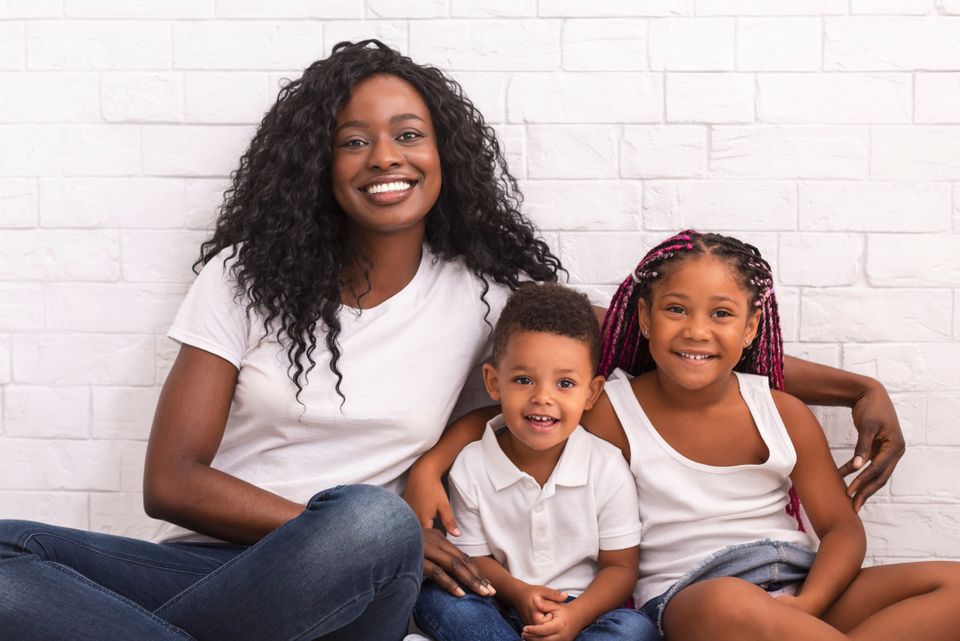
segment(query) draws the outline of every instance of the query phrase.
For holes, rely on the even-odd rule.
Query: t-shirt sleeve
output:
[[[460,456],[449,473],[449,488],[451,507],[461,535],[456,537],[449,536],[449,540],[465,553],[474,556],[487,556],[492,553],[484,533],[480,516],[478,503],[472,493],[473,484],[469,481],[469,471]]]
[[[205,265],[188,292],[167,334],[173,340],[207,351],[227,360],[239,369],[242,360],[246,352],[250,325],[246,312],[245,297],[237,297],[237,284],[225,260],[229,253],[229,249],[224,249]]]
[[[636,546],[640,543],[641,527],[635,480],[625,460],[617,453],[607,461],[602,479],[602,501],[598,516],[599,546],[601,550],[618,550]]]

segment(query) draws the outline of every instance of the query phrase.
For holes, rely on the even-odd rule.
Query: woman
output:
[[[148,513],[169,522],[162,545],[26,522],[0,522],[0,627],[17,639],[347,639],[394,640],[402,636],[423,572],[454,592],[458,583],[487,594],[486,583],[465,556],[431,528],[423,532],[395,493],[412,461],[437,440],[467,375],[485,355],[485,341],[508,292],[522,280],[555,281],[560,264],[519,211],[520,198],[492,131],[456,84],[435,69],[418,65],[376,41],[340,44],[281,91],[233,176],[212,240],[202,246],[203,267],[170,331],[182,346],[161,394],[147,453],[143,500]],[[824,389],[841,389],[836,401],[852,402],[890,443],[901,437],[883,388],[861,379],[802,362],[796,366],[816,369]],[[806,400],[831,400],[813,389]]]

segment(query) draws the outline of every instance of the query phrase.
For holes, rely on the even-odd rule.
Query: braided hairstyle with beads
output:
[[[601,356],[598,374],[608,377],[614,369],[619,368],[634,376],[655,369],[656,365],[651,356],[647,339],[639,332],[638,307],[640,299],[649,301],[652,286],[679,267],[683,261],[691,257],[710,256],[729,265],[737,275],[753,306],[761,314],[756,338],[744,351],[735,371],[766,376],[772,389],[783,390],[783,348],[779,314],[771,268],[754,246],[724,235],[685,230],[663,241],[651,249],[619,287],[605,316],[601,336]],[[799,500],[792,488],[787,513],[796,518],[800,529],[804,530],[800,517]]]

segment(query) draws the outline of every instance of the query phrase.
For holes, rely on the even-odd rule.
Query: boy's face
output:
[[[589,346],[577,339],[545,332],[521,332],[511,334],[498,364],[484,366],[484,380],[486,388],[492,399],[500,401],[505,422],[517,442],[533,450],[544,451],[562,445],[579,423],[584,410],[592,408],[603,388],[603,377],[593,375]]]

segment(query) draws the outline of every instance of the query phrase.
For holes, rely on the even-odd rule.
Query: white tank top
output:
[[[729,546],[764,539],[780,540],[815,549],[812,537],[797,529],[796,521],[785,512],[790,484],[789,476],[796,462],[796,452],[778,413],[766,377],[736,373],[741,394],[770,453],[765,463],[730,466],[710,466],[688,459],[672,448],[657,432],[640,406],[630,385],[630,376],[618,369],[608,379],[605,390],[622,424],[629,443],[631,456],[630,466],[637,483],[642,534],[640,546],[640,577],[633,597],[638,607],[664,592],[713,552]]]

